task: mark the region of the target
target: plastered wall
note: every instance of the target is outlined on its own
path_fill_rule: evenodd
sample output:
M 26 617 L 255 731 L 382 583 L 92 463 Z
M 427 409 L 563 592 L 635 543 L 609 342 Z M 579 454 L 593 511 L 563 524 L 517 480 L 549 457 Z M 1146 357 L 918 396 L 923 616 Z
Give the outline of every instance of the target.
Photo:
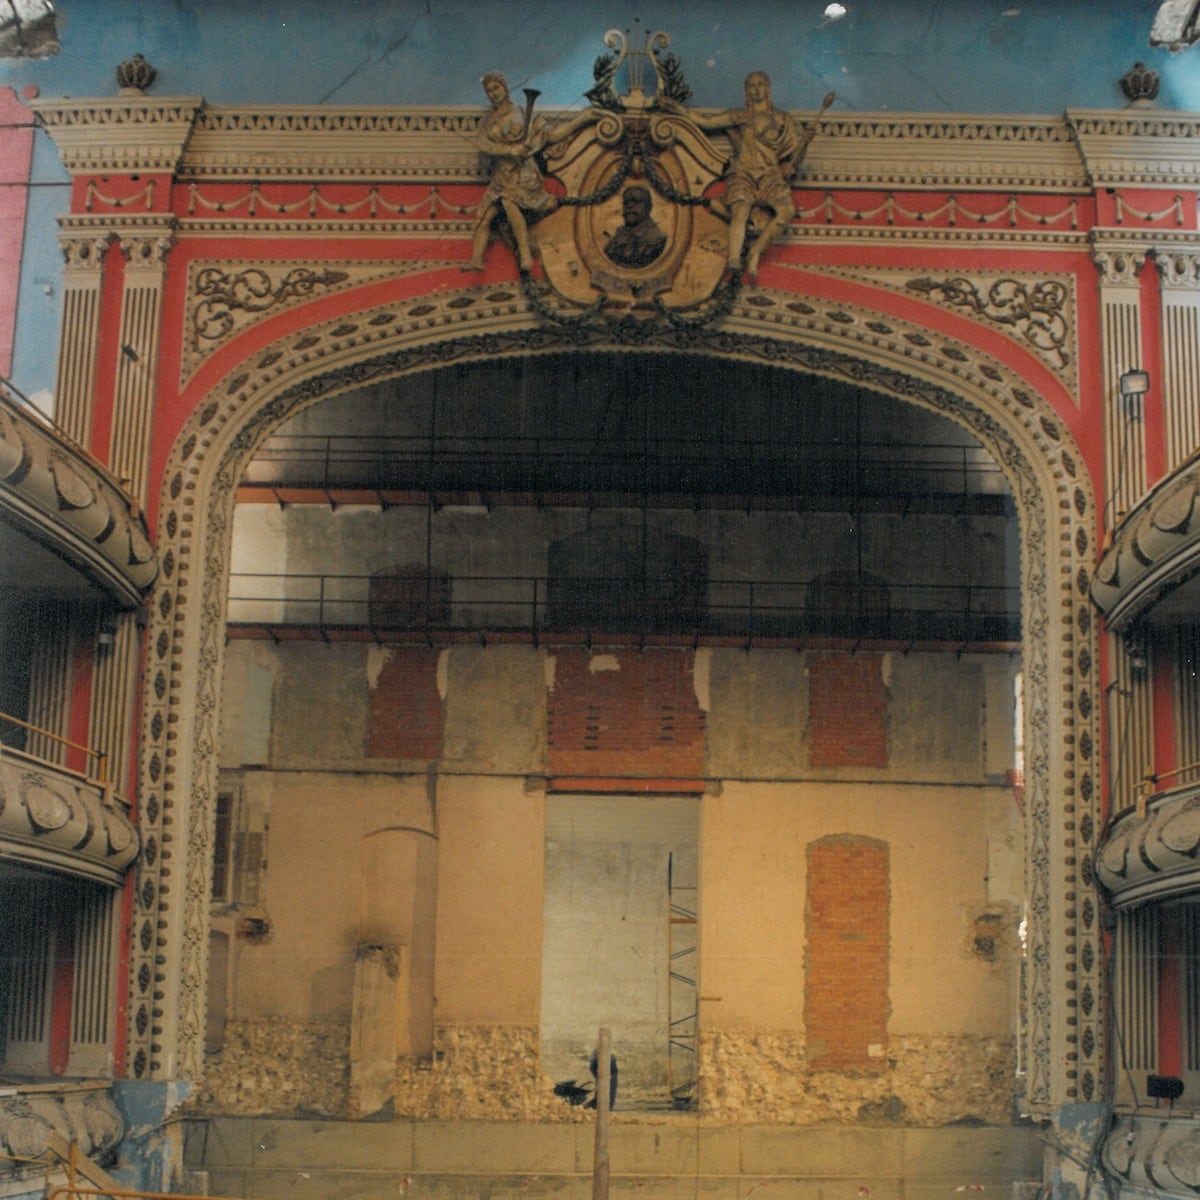
M 855 664 L 881 702 L 873 718 L 886 755 L 882 763 L 813 764 L 813 712 L 836 710 L 839 696 L 838 656 L 785 650 L 559 649 L 532 646 L 391 648 L 356 643 L 233 641 L 228 646 L 223 703 L 223 774 L 239 788 L 239 821 L 265 833 L 256 932 L 234 931 L 227 985 L 225 1038 L 199 1102 L 216 1110 L 346 1112 L 356 953 L 363 944 L 403 944 L 413 957 L 397 997 L 407 1016 L 391 1099 L 395 1112 L 416 1116 L 578 1118 L 551 1090 L 564 1062 L 540 1044 L 548 1029 L 568 1030 L 571 987 L 586 988 L 587 923 L 580 919 L 580 949 L 571 968 L 545 980 L 547 929 L 570 945 L 563 919 L 589 901 L 547 885 L 548 806 L 559 794 L 552 715 L 582 704 L 588 712 L 571 749 L 571 786 L 586 782 L 588 731 L 639 710 L 661 723 L 637 693 L 649 679 L 683 677 L 690 711 L 677 723 L 693 757 L 681 785 L 677 746 L 663 745 L 672 786 L 689 788 L 695 810 L 699 927 L 698 1107 L 712 1120 L 1006 1120 L 1012 1104 L 1021 883 L 1020 814 L 1003 772 L 1011 765 L 1015 661 L 998 655 L 874 654 Z M 814 897 L 813 847 L 847 837 L 879 848 L 868 914 L 885 958 L 870 1044 L 832 1066 L 806 1044 L 812 904 L 855 906 L 866 892 L 852 877 Z M 583 797 L 593 803 L 623 793 L 654 829 L 653 806 L 675 802 L 645 790 L 654 755 L 640 739 L 639 778 L 622 790 L 610 754 Z M 423 758 L 374 754 L 369 729 L 385 713 L 403 749 L 405 721 L 419 722 Z M 563 664 L 604 676 L 606 693 L 588 692 Z M 862 742 L 862 720 L 845 722 L 847 740 Z M 819 967 L 827 994 L 837 948 Z M 962 1087 L 942 1086 L 957 1071 Z

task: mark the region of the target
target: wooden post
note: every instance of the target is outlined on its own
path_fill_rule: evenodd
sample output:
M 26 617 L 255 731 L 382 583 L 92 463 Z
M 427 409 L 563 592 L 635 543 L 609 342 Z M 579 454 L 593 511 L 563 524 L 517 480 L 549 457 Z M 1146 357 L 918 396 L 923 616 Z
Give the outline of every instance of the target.
M 596 1122 L 592 1200 L 609 1200 L 609 1130 L 610 1108 L 610 1037 L 608 1029 L 599 1030 L 595 1092 L 597 1118 Z

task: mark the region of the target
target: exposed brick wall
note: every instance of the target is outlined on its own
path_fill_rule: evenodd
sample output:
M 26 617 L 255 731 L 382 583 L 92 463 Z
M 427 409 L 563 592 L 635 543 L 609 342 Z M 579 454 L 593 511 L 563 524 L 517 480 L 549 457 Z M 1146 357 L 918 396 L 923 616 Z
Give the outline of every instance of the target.
M 888 695 L 883 676 L 883 654 L 830 652 L 811 655 L 809 663 L 810 718 L 810 764 L 815 767 L 886 767 L 888 763 L 888 740 L 887 735 Z
M 568 779 L 573 790 L 606 789 L 638 790 L 634 780 L 656 780 L 673 787 L 696 782 L 703 775 L 705 718 L 696 698 L 693 682 L 694 656 L 691 651 L 653 650 L 598 654 L 582 649 L 565 649 L 555 654 L 554 686 L 548 698 L 548 767 L 560 786 Z
M 889 914 L 889 853 L 887 845 L 874 839 L 837 834 L 808 846 L 806 990 L 805 1011 L 809 1063 L 815 1068 L 883 1071 L 887 1066 Z
M 444 724 L 444 705 L 437 686 L 439 651 L 435 649 L 396 646 L 389 648 L 389 655 L 369 692 L 367 750 L 368 757 L 434 759 L 441 755 Z

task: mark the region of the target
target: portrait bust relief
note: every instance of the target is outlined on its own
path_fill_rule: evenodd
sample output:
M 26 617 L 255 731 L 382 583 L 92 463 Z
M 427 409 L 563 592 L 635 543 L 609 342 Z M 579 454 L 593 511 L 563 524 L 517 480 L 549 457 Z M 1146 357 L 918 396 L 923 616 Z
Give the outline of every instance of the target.
M 661 256 L 668 238 L 652 217 L 652 199 L 648 187 L 635 184 L 626 188 L 622 194 L 622 209 L 623 223 L 608 239 L 604 248 L 605 256 L 616 265 L 628 268 L 639 268 L 649 266 Z

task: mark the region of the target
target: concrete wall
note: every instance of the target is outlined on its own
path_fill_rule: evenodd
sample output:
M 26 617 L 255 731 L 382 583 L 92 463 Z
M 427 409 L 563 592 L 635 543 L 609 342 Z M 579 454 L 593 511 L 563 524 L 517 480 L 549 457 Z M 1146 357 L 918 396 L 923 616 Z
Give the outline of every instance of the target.
M 777 1127 L 703 1128 L 684 1116 L 634 1124 L 617 1113 L 610 1138 L 613 1196 L 707 1197 L 729 1200 L 759 1192 L 836 1200 L 931 1200 L 966 1191 L 1011 1197 L 1013 1181 L 1039 1178 L 1042 1149 L 1035 1129 L 911 1129 L 871 1127 L 786 1129 Z M 408 1122 L 353 1124 L 223 1118 L 191 1127 L 188 1163 L 206 1169 L 213 1194 L 257 1196 L 287 1195 L 303 1200 L 338 1195 L 420 1196 L 443 1200 L 464 1196 L 528 1196 L 542 1198 L 590 1194 L 594 1135 L 590 1126 L 534 1127 L 501 1123 Z
M 614 1023 L 635 1015 L 602 998 L 639 973 L 636 964 L 603 967 L 603 987 L 586 994 L 588 955 L 657 954 L 640 934 L 598 935 L 582 917 L 597 902 L 632 905 L 622 916 L 648 925 L 660 917 L 663 898 L 629 881 L 675 841 L 673 818 L 656 831 L 654 805 L 668 818 L 682 801 L 627 797 L 653 780 L 613 781 L 607 766 L 579 812 L 608 798 L 643 816 L 642 834 L 610 825 L 589 861 L 551 853 L 559 823 L 552 760 L 587 764 L 587 742 L 566 754 L 561 716 L 547 734 L 548 713 L 585 700 L 568 686 L 563 656 L 589 653 L 522 646 L 430 648 L 422 695 L 409 704 L 403 675 L 391 679 L 378 665 L 388 649 L 360 643 L 270 643 L 234 639 L 227 650 L 222 766 L 241 793 L 240 823 L 266 834 L 258 905 L 219 919 L 259 917 L 263 927 L 233 929 L 225 1044 L 199 1094 L 209 1110 L 344 1114 L 349 1097 L 355 964 L 363 945 L 399 944 L 410 957 L 400 999 L 408 1023 L 392 1096 L 396 1112 L 425 1117 L 573 1119 L 578 1113 L 550 1094 L 554 1078 L 585 1077 L 581 1030 L 609 1012 Z M 693 756 L 698 827 L 700 1106 L 713 1120 L 857 1121 L 863 1113 L 928 1125 L 962 1118 L 1006 1122 L 1011 1111 L 1021 885 L 1020 816 L 1002 770 L 1012 764 L 1013 662 L 1002 656 L 921 654 L 858 656 L 877 695 L 886 761 L 881 765 L 811 766 L 813 709 L 830 709 L 838 697 L 812 693 L 813 653 L 613 649 L 591 655 L 615 702 L 591 693 L 591 721 L 604 725 L 637 707 L 620 701 L 622 681 L 640 691 L 654 662 L 684 672 L 695 718 L 674 703 L 670 736 L 699 735 L 696 749 L 663 743 L 664 762 Z M 813 902 L 855 906 L 861 887 L 816 899 L 808 875 L 810 847 L 827 838 L 868 838 L 885 848 L 886 996 L 874 1018 L 886 1033 L 860 1049 L 863 1069 L 825 1070 L 806 1043 L 808 925 Z M 438 733 L 441 753 L 427 757 L 372 757 L 368 729 L 381 715 Z M 661 1065 L 630 1035 L 628 1100 L 665 1102 Z M 664 992 L 654 984 L 642 1008 L 660 1020 Z M 587 890 L 583 878 L 602 864 L 602 886 Z M 861 719 L 846 726 L 851 749 L 862 739 Z M 662 719 L 637 709 L 634 723 Z

